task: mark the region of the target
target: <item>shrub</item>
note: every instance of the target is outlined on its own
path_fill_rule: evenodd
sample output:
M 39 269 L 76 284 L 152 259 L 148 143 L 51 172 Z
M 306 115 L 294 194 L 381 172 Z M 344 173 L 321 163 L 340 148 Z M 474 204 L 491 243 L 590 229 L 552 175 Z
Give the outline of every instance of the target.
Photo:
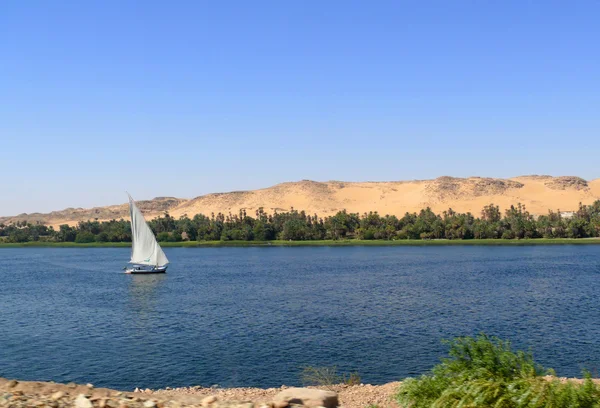
M 107 242 L 109 241 L 109 237 L 107 233 L 103 232 L 102 232 L 97 235 L 96 234 L 95 241 L 97 242 L 104 243 L 102 242 Z
M 371 240 L 375 239 L 375 235 L 376 229 L 367 227 L 362 228 L 362 227 L 357 230 L 357 235 L 359 239 L 366 240 Z
M 174 231 L 176 232 L 169 233 L 168 236 L 167 241 L 170 242 L 178 242 L 182 241 L 182 237 L 180 232 Z
M 351 372 L 351 373 L 343 375 L 343 382 L 344 384 L 352 386 L 353 385 L 358 385 L 362 383 L 361 378 L 358 372 Z
M 318 386 L 329 387 L 335 384 L 338 384 L 342 381 L 337 373 L 337 366 L 319 367 L 307 366 L 302 369 L 301 376 L 301 380 L 304 386 L 309 385 Z
M 562 383 L 557 379 L 547 379 L 543 374 L 554 374 L 553 370 L 545 370 L 539 364 L 535 363 L 531 354 L 522 351 L 512 352 L 510 342 L 482 334 L 475 338 L 463 337 L 450 341 L 449 358 L 445 359 L 429 373 L 417 378 L 406 379 L 399 388 L 396 398 L 400 405 L 414 408 L 459 407 L 536 408 L 559 408 L 574 407 L 583 408 L 600 407 L 600 387 L 594 384 L 588 373 L 583 384 L 577 384 L 570 382 Z
M 301 376 L 301 380 L 304 386 L 310 385 L 330 388 L 334 385 L 339 384 L 356 385 L 361 383 L 360 375 L 357 372 L 345 373 L 341 375 L 339 374 L 336 366 L 325 366 L 321 367 L 307 366 L 302 368 Z
M 170 236 L 168 232 L 160 232 L 156 237 L 156 239 L 160 242 L 166 242 L 169 240 L 169 236 Z
M 88 243 L 95 242 L 96 238 L 95 235 L 90 232 L 85 231 L 81 231 L 76 234 L 75 242 L 78 243 Z

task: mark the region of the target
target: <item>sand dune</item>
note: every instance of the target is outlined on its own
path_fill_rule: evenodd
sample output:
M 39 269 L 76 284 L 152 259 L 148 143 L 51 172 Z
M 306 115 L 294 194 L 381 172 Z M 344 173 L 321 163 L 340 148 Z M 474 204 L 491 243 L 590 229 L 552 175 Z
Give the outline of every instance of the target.
M 572 176 L 559 177 L 543 176 L 523 176 L 507 179 L 501 179 L 474 177 L 466 178 L 441 177 L 431 180 L 376 182 L 342 182 L 338 181 L 318 182 L 306 180 L 279 184 L 268 188 L 258 190 L 208 194 L 191 199 L 164 197 L 138 202 L 146 217 L 152 218 L 167 211 L 176 218 L 186 214 L 190 217 L 196 214 L 237 213 L 241 208 L 252 216 L 259 207 L 263 207 L 266 212 L 287 211 L 293 208 L 322 216 L 332 215 L 341 210 L 360 213 L 371 211 L 400 216 L 407 212 L 413 212 L 429 206 L 436 212 L 441 212 L 449 208 L 461 212 L 469 211 L 478 215 L 485 205 L 492 203 L 500 206 L 502 210 L 520 202 L 532 213 L 537 215 L 547 213 L 549 209 L 565 211 L 576 210 L 579 203 L 590 204 L 600 198 L 600 179 L 588 181 Z M 21 214 L 17 216 L 0 218 L 0 222 L 8 223 L 23 220 L 56 226 L 66 223 L 72 225 L 82 220 L 97 219 L 101 221 L 128 217 L 127 204 L 87 209 L 67 209 L 46 214 Z

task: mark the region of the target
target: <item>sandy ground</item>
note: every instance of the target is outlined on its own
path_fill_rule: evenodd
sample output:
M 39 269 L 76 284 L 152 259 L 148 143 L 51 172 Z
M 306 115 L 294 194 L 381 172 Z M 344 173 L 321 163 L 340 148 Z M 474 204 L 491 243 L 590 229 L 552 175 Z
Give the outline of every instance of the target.
M 81 408 L 107 407 L 118 408 L 183 408 L 302 408 L 302 405 L 279 406 L 273 403 L 275 395 L 288 387 L 263 389 L 257 388 L 205 388 L 201 387 L 169 388 L 158 390 L 137 390 L 133 392 L 121 391 L 95 387 L 91 384 L 83 385 L 71 383 L 63 384 L 49 382 L 19 381 L 0 378 L 0 407 L 47 407 L 58 408 L 75 406 Z M 339 385 L 320 388 L 325 390 L 337 392 L 341 408 L 366 408 L 374 406 L 381 408 L 402 408 L 392 399 L 401 382 L 393 382 L 382 385 L 372 385 L 364 384 L 351 386 Z M 582 384 L 583 379 L 559 378 L 560 382 L 571 381 Z M 556 378 L 546 377 L 549 381 Z M 593 380 L 598 384 L 600 380 Z
M 219 408 L 223 407 L 234 408 L 267 408 L 275 395 L 287 387 L 265 389 L 253 388 L 230 388 L 224 389 L 195 387 L 158 390 L 139 390 L 135 392 L 120 391 L 103 388 L 95 388 L 92 384 L 82 385 L 72 383 L 64 384 L 49 382 L 19 381 L 0 378 L 0 406 L 19 407 L 50 406 L 56 408 L 76 405 L 75 398 L 85 398 L 89 403 L 88 407 L 148 407 L 148 401 L 156 402 L 156 407 L 192 407 Z M 345 386 L 339 385 L 323 388 L 337 392 L 341 407 L 352 408 L 366 408 L 370 405 L 377 405 L 381 408 L 399 408 L 391 399 L 400 383 L 396 382 L 378 386 L 368 385 Z M 207 407 L 206 397 L 216 397 L 216 402 Z
M 382 408 L 390 407 L 397 408 L 398 406 L 393 400 L 393 396 L 401 382 L 393 382 L 382 385 L 372 385 L 366 384 L 350 386 L 342 385 L 336 385 L 329 387 L 321 387 L 325 390 L 331 390 L 337 392 L 341 406 L 347 408 L 366 408 L 370 405 L 376 405 Z M 254 388 L 227 388 L 219 389 L 196 387 L 168 389 L 153 391 L 152 395 L 160 395 L 175 396 L 188 395 L 199 396 L 203 398 L 212 395 L 216 396 L 219 400 L 252 401 L 258 403 L 270 402 L 276 394 L 287 387 L 284 386 L 280 388 L 270 388 L 266 389 Z
M 520 202 L 534 215 L 546 214 L 549 209 L 565 211 L 577 210 L 579 203 L 590 204 L 600 198 L 600 179 L 588 181 L 574 177 L 522 176 L 509 179 L 482 178 L 478 177 L 464 178 L 441 177 L 431 180 L 379 182 L 323 182 L 305 181 L 284 183 L 263 189 L 249 191 L 209 194 L 191 199 L 160 199 L 139 203 L 146 217 L 151 218 L 162 214 L 167 209 L 175 218 L 187 214 L 190 218 L 199 213 L 210 216 L 211 213 L 237 214 L 240 209 L 245 209 L 248 214 L 254 216 L 257 209 L 262 206 L 267 213 L 289 211 L 291 207 L 321 216 L 332 215 L 341 210 L 360 214 L 371 211 L 402 216 L 407 212 L 417 212 L 429 206 L 438 214 L 450 208 L 459 212 L 471 212 L 478 216 L 484 206 L 493 203 L 500 206 L 502 211 Z M 13 217 L 0 217 L 0 222 L 11 222 L 19 220 L 38 221 L 56 227 L 65 223 L 73 225 L 82 220 L 97 219 L 101 221 L 129 217 L 124 198 L 124 204 L 90 209 L 69 209 L 46 214 L 32 214 Z

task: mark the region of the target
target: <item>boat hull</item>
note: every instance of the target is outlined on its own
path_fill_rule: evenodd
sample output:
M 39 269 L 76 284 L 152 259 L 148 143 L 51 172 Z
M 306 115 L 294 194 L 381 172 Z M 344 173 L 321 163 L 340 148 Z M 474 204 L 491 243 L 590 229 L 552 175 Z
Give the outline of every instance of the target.
M 130 267 L 126 269 L 125 273 L 128 274 L 153 274 L 166 273 L 167 267 L 168 266 L 163 266 L 165 267 L 158 267 L 143 269 L 145 268 L 134 267 Z

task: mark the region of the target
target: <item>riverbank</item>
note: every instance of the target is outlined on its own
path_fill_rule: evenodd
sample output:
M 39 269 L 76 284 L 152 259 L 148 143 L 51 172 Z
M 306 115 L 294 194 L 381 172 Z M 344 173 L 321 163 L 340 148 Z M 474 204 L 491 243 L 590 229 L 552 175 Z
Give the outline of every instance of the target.
M 153 395 L 163 397 L 193 396 L 203 398 L 214 396 L 219 400 L 226 401 L 252 401 L 259 406 L 268 406 L 269 402 L 273 401 L 277 394 L 288 387 L 284 386 L 277 388 L 269 388 L 265 389 L 259 388 L 205 388 L 196 386 L 197 387 L 169 388 L 151 391 L 146 391 L 149 395 Z M 397 392 L 400 382 L 393 382 L 381 385 L 373 385 L 367 384 L 349 385 L 341 384 L 324 387 L 320 389 L 333 391 L 338 394 L 340 405 L 345 408 L 365 408 L 376 405 L 380 408 L 385 408 L 387 407 L 394 408 L 399 406 L 393 399 L 394 394 Z
M 518 240 L 492 239 L 448 240 L 442 239 L 436 240 L 331 240 L 295 241 L 274 240 L 270 241 L 198 241 L 160 242 L 161 247 L 230 247 L 299 246 L 469 246 L 473 245 L 484 246 L 517 246 L 540 245 L 581 245 L 600 244 L 600 238 L 561 239 L 522 239 Z M 90 243 L 58 242 L 32 241 L 34 242 L 13 243 L 0 242 L 0 248 L 35 247 L 91 248 L 96 247 L 104 248 L 113 247 L 131 247 L 131 242 L 94 242 Z
M 123 408 L 271 408 L 302 408 L 306 405 L 282 402 L 276 395 L 283 391 L 292 392 L 291 388 L 284 386 L 266 389 L 256 388 L 205 388 L 200 386 L 151 390 L 122 391 L 104 388 L 96 388 L 91 384 L 84 385 L 72 383 L 66 384 L 32 381 L 19 381 L 0 378 L 0 406 L 18 407 L 47 407 L 58 408 L 67 407 L 90 408 L 98 407 Z M 334 391 L 337 395 L 340 408 L 366 408 L 370 407 L 387 408 L 401 408 L 394 398 L 401 383 L 392 382 L 381 385 L 362 384 L 349 386 L 342 384 L 319 388 L 326 391 Z M 582 379 L 559 378 L 560 382 L 584 383 Z M 549 382 L 555 377 L 545 377 Z M 597 384 L 600 380 L 594 380 Z
M 248 408 L 284 408 L 288 405 L 280 402 L 273 404 L 277 394 L 289 387 L 264 389 L 256 388 L 206 388 L 200 387 L 168 388 L 161 390 L 139 390 L 132 392 L 113 390 L 105 388 L 96 388 L 92 385 L 62 384 L 49 382 L 17 381 L 0 378 L 0 406 L 23 407 L 45 406 L 54 408 L 75 406 L 83 408 L 102 407 L 144 407 L 149 408 L 158 407 Z M 322 389 L 337 392 L 340 406 L 346 408 L 364 408 L 375 405 L 381 408 L 397 408 L 398 406 L 392 399 L 400 383 L 395 382 L 377 386 L 371 385 L 336 385 Z

